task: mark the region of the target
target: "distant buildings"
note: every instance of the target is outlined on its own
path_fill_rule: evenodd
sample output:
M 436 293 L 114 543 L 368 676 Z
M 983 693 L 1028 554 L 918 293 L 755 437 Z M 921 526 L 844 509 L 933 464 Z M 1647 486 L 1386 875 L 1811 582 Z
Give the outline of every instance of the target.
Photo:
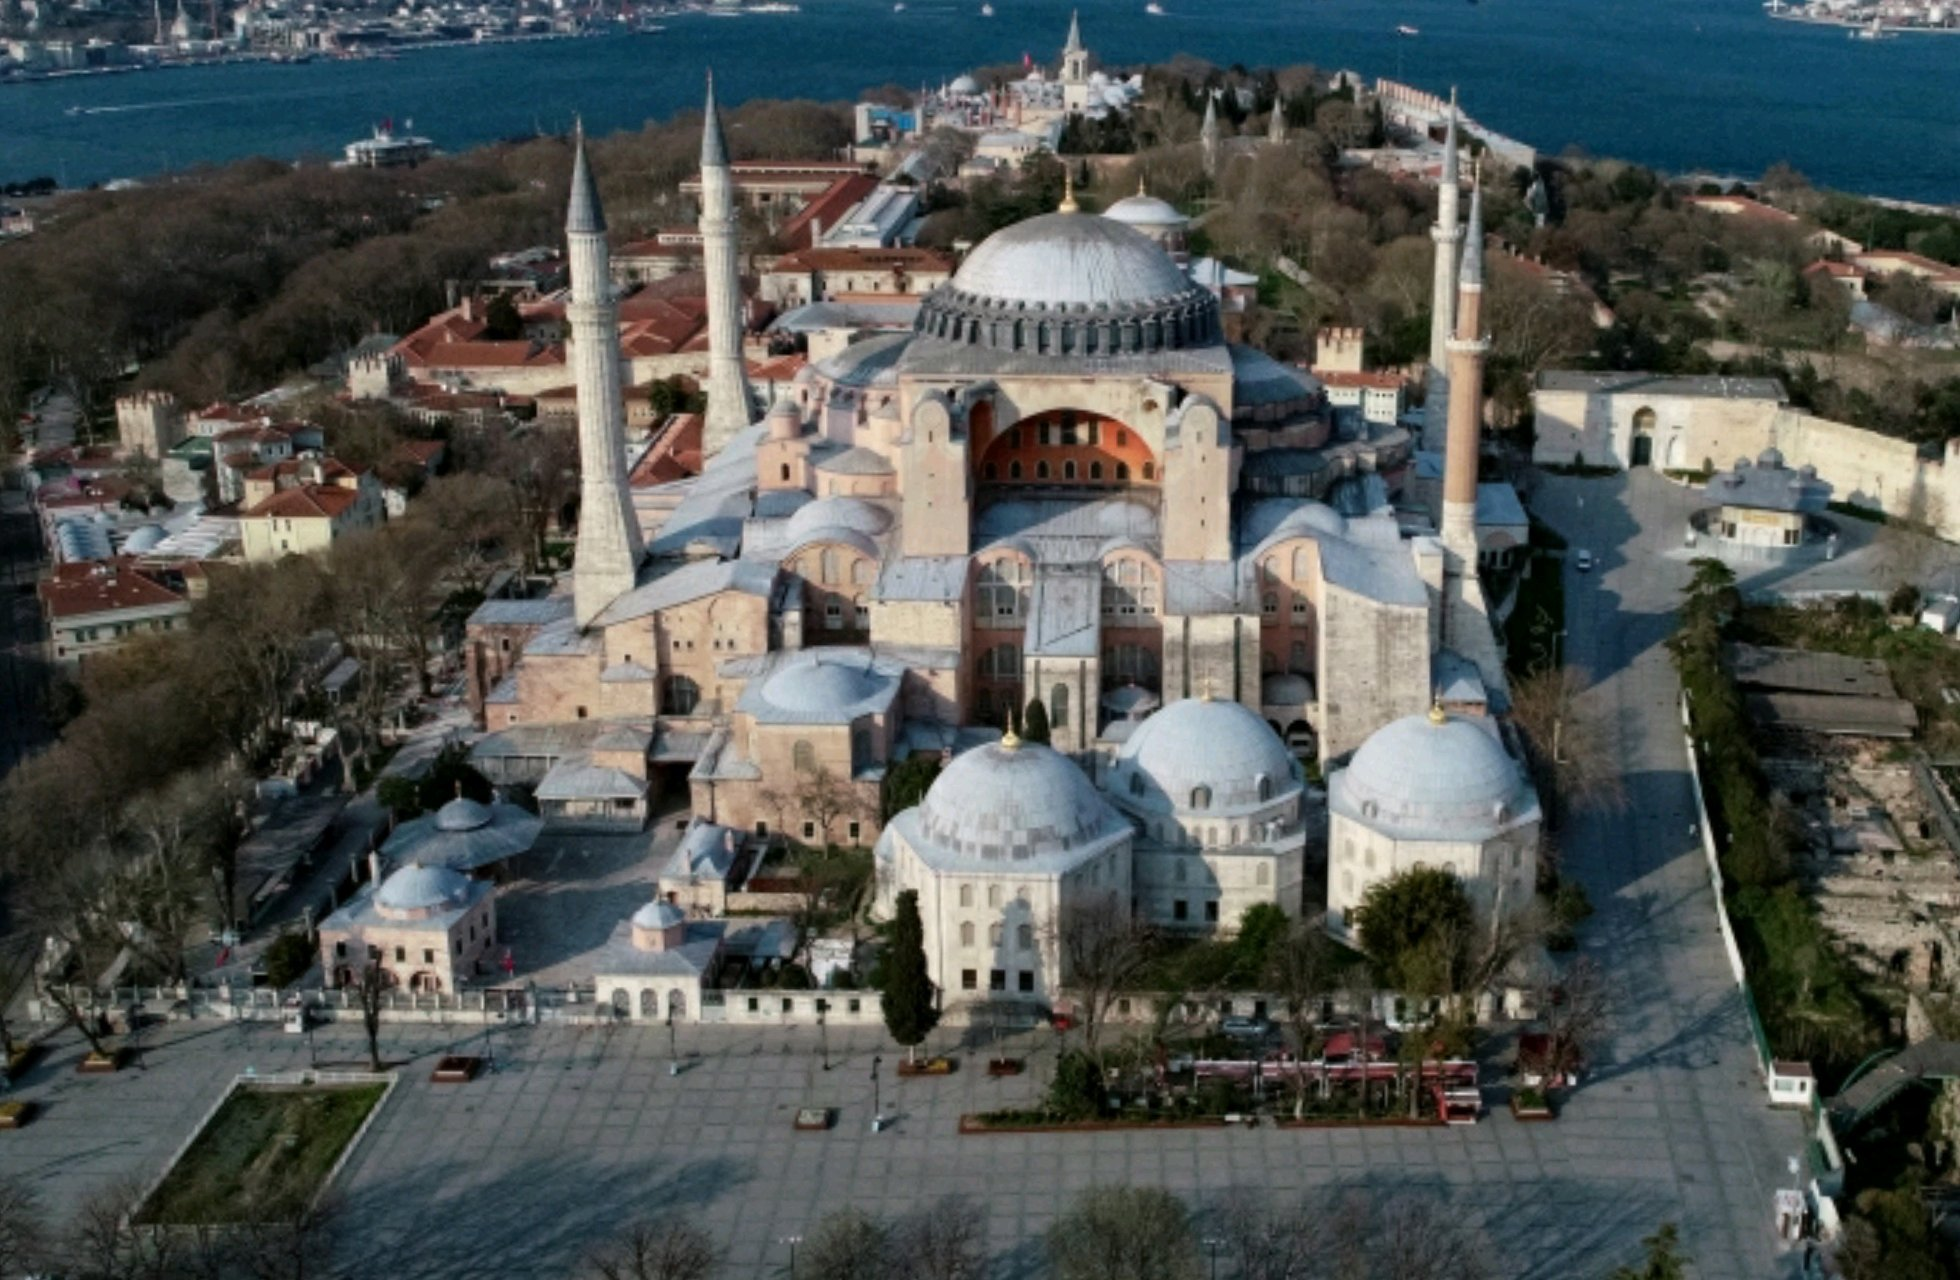
M 201 583 L 195 568 L 152 566 L 133 556 L 120 556 L 101 561 L 57 564 L 51 575 L 36 586 L 54 660 L 62 666 L 80 667 L 88 658 L 117 649 L 136 636 L 178 630 L 187 624 L 192 605 L 191 578 Z
M 291 554 L 313 554 L 327 551 L 335 541 L 350 533 L 379 527 L 387 516 L 379 483 L 369 473 L 352 471 L 332 461 L 315 457 L 301 460 L 290 472 L 275 468 L 257 483 L 271 485 L 272 493 L 240 513 L 239 524 L 244 559 L 248 562 L 272 561 Z

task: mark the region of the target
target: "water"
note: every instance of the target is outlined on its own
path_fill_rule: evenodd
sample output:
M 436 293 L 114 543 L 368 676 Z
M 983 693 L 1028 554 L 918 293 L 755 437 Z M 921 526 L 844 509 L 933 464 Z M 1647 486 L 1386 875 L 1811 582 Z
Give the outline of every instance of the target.
M 1304 63 L 1395 76 L 1441 92 L 1454 82 L 1478 119 L 1551 153 L 1574 145 L 1676 171 L 1707 170 L 1752 176 L 1784 160 L 1824 185 L 1909 199 L 1960 202 L 1960 35 L 1853 42 L 1841 30 L 1770 21 L 1753 0 L 1165 0 L 1166 16 L 1145 16 L 1142 0 L 1080 0 L 1086 44 L 1110 63 L 1158 62 L 1180 52 L 1246 66 Z M 995 0 L 997 18 L 980 17 L 978 0 L 912 0 L 901 14 L 886 0 L 805 0 L 801 14 L 668 17 L 664 33 L 418 52 L 390 61 L 206 67 L 0 86 L 0 178 L 52 174 L 73 185 L 258 154 L 290 159 L 333 153 L 381 118 L 407 119 L 446 150 L 565 125 L 576 110 L 596 132 L 637 127 L 699 102 L 702 67 L 713 64 L 726 96 L 843 99 L 877 83 L 935 84 L 977 64 L 1057 59 L 1073 0 Z M 1396 37 L 1401 23 L 1420 27 L 1419 38 Z

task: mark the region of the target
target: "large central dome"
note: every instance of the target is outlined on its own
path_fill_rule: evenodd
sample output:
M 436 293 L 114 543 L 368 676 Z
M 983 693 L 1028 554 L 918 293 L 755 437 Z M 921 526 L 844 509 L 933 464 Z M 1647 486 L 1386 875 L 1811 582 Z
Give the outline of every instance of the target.
M 976 298 L 1038 307 L 1099 309 L 1112 306 L 1158 302 L 1188 294 L 1196 286 L 1157 244 L 1127 225 L 1094 216 L 1054 212 L 1004 228 L 974 249 L 953 277 L 952 288 Z
M 993 351 L 1061 357 L 1112 357 L 1216 346 L 1224 342 L 1216 298 L 1185 274 L 1159 245 L 1130 226 L 1092 215 L 1067 212 L 1039 216 L 1003 229 L 973 249 L 950 282 L 933 291 L 921 306 L 916 331 L 926 338 Z

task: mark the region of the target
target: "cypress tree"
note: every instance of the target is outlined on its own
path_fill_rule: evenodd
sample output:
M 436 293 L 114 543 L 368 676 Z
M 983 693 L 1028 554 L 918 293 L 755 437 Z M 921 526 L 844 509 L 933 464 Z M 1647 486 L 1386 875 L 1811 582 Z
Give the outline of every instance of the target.
M 1029 701 L 1024 717 L 1024 726 L 1020 735 L 1024 741 L 1049 745 L 1051 741 L 1051 729 L 1049 719 L 1044 705 L 1038 697 Z
M 898 895 L 894 920 L 888 938 L 883 967 L 884 987 L 880 1000 L 885 1023 L 895 1042 L 907 1048 L 910 1057 L 939 1020 L 923 945 L 923 929 L 916 890 L 907 890 Z

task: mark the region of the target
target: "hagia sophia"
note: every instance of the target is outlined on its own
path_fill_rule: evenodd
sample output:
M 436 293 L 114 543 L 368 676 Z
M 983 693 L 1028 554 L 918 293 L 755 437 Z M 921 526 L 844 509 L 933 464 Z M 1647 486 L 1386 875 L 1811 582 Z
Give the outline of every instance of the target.
M 470 624 L 470 645 L 498 656 L 476 760 L 494 778 L 532 783 L 547 825 L 638 830 L 659 796 L 684 791 L 696 826 L 875 847 L 881 911 L 905 888 L 919 891 L 931 970 L 946 998 L 1050 1000 L 1061 979 L 1051 926 L 1062 906 L 1102 893 L 1165 930 L 1230 932 L 1251 904 L 1319 911 L 1337 934 L 1367 885 L 1423 858 L 1456 871 L 1499 907 L 1530 899 L 1538 805 L 1506 741 L 1507 685 L 1477 574 L 1476 477 L 1483 364 L 1481 197 L 1458 226 L 1454 145 L 1436 237 L 1441 324 L 1424 428 L 1336 419 L 1318 378 L 1226 338 L 1217 298 L 1179 266 L 1176 210 L 1141 193 L 1099 216 L 1075 202 L 995 232 L 924 298 L 912 331 L 868 337 L 804 368 L 774 404 L 756 403 L 741 358 L 741 290 L 729 158 L 711 84 L 703 139 L 700 220 L 711 348 L 702 470 L 636 507 L 629 490 L 606 221 L 581 139 L 567 216 L 582 496 L 571 591 L 542 600 L 488 602 Z M 1391 503 L 1424 445 L 1445 455 L 1439 527 L 1417 527 Z M 924 802 L 880 824 L 879 795 L 887 769 L 920 752 L 945 761 Z M 1037 700 L 1051 728 L 1048 745 L 1019 739 L 1010 726 Z M 1328 772 L 1324 791 L 1301 760 Z

